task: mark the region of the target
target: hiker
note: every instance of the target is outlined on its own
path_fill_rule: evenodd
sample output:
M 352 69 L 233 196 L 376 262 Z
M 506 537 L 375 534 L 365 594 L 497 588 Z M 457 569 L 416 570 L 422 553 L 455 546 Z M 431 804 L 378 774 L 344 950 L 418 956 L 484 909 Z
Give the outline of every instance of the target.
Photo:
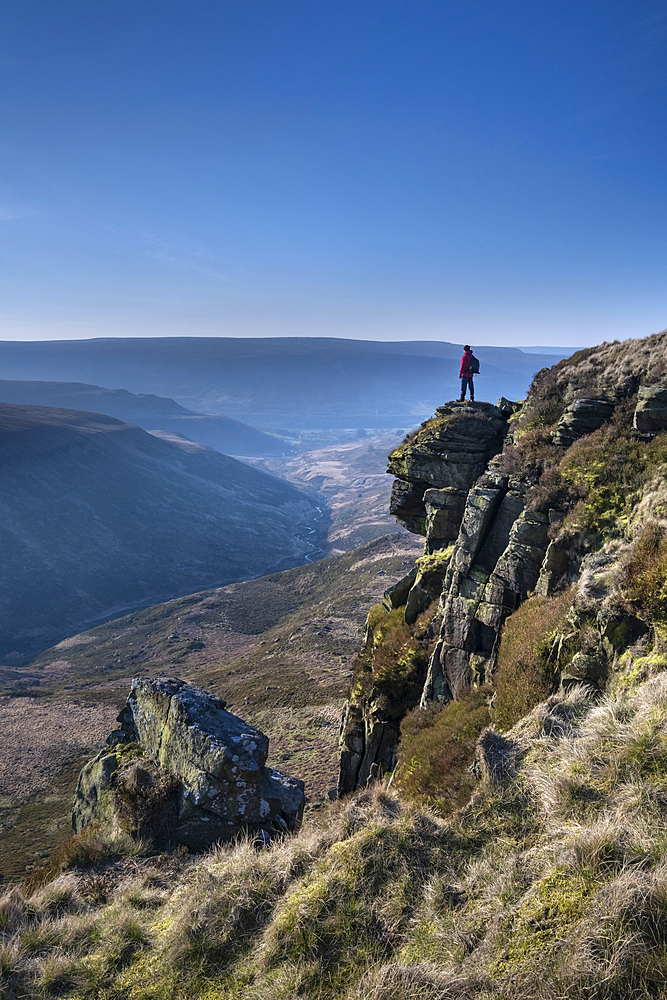
M 466 388 L 469 389 L 470 400 L 474 402 L 474 389 L 473 378 L 475 371 L 479 370 L 478 364 L 474 358 L 470 345 L 465 345 L 460 367 L 461 389 L 460 401 L 465 401 Z

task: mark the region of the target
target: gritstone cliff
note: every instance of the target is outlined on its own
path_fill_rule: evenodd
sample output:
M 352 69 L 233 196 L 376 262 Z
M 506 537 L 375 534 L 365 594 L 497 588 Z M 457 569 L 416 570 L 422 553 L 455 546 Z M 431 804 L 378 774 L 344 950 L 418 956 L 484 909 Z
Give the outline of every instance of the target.
M 667 335 L 661 334 L 641 342 L 605 344 L 579 353 L 537 374 L 525 403 L 448 403 L 390 454 L 388 472 L 396 477 L 390 507 L 400 524 L 425 537 L 425 554 L 406 578 L 385 594 L 384 607 L 371 612 L 353 689 L 342 721 L 339 793 L 344 794 L 395 768 L 402 718 L 417 705 L 448 704 L 476 686 L 493 683 L 504 621 L 532 594 L 547 598 L 575 583 L 578 594 L 569 615 L 571 634 L 591 612 L 585 606 L 592 596 L 604 603 L 592 617 L 596 636 L 574 652 L 564 629 L 550 651 L 554 688 L 578 681 L 601 686 L 613 659 L 647 629 L 640 617 L 615 612 L 611 586 L 650 521 L 661 528 L 661 508 L 647 515 L 653 494 L 651 441 L 667 424 L 667 379 L 655 360 L 663 352 Z M 429 623 L 411 637 L 420 649 L 397 658 L 393 675 L 373 667 L 374 652 L 383 644 L 390 619 L 383 614 L 399 608 L 409 626 L 436 601 L 437 607 Z

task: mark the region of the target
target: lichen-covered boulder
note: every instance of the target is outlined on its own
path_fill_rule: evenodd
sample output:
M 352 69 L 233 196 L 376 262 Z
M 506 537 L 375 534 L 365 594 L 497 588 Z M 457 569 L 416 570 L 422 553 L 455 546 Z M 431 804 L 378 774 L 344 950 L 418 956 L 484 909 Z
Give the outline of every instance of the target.
M 110 830 L 121 828 L 132 834 L 186 845 L 195 850 L 203 849 L 220 840 L 229 840 L 242 831 L 265 835 L 296 828 L 301 819 L 305 800 L 303 782 L 283 775 L 266 766 L 269 738 L 226 710 L 225 702 L 204 690 L 175 678 L 161 679 L 134 678 L 126 705 L 118 718 L 121 727 L 110 735 L 107 747 L 83 768 L 78 782 L 73 813 L 73 825 L 76 832 L 96 822 Z

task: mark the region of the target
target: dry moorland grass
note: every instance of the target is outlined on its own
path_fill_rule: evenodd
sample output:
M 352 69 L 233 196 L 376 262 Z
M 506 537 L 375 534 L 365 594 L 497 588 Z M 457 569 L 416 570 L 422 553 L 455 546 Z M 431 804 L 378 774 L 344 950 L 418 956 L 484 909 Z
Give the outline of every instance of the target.
M 248 841 L 226 846 L 193 861 L 182 857 L 122 858 L 123 845 L 72 845 L 61 861 L 67 870 L 31 893 L 15 887 L 0 899 L 4 995 L 117 998 L 233 998 L 385 1000 L 530 997 L 539 1000 L 667 996 L 667 835 L 667 674 L 658 674 L 630 695 L 597 700 L 582 686 L 542 703 L 505 737 L 513 748 L 515 767 L 501 782 L 480 782 L 471 802 L 452 820 L 401 800 L 383 785 L 360 792 L 312 817 L 298 834 L 258 853 Z

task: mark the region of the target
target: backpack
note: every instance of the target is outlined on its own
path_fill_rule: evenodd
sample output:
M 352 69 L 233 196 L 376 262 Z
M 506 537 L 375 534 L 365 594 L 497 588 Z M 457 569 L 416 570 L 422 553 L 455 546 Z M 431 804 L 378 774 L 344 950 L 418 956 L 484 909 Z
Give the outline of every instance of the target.
M 472 354 L 469 361 L 469 372 L 473 374 L 478 374 L 480 370 L 480 364 L 478 359 Z

